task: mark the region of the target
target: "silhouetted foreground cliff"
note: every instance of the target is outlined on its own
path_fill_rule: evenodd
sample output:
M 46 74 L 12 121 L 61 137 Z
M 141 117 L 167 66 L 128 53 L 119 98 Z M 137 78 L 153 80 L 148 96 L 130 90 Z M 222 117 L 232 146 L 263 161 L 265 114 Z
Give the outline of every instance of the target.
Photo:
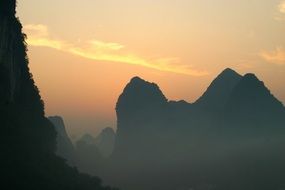
M 219 190 L 272 190 L 285 189 L 285 176 L 283 172 L 285 168 L 285 109 L 281 102 L 276 99 L 265 86 L 254 74 L 247 74 L 243 76 L 230 69 L 226 69 L 213 81 L 205 93 L 195 102 L 191 104 L 184 101 L 168 101 L 156 84 L 145 81 L 138 77 L 133 78 L 119 97 L 116 108 L 117 114 L 117 134 L 115 147 L 112 157 L 113 176 L 109 176 L 112 181 L 127 189 L 153 189 L 170 190 L 177 189 L 186 190 L 190 189 L 199 190 L 208 190 L 212 189 Z M 125 174 L 114 173 L 123 170 Z
M 0 0 L 0 105 L 1 145 L 1 187 L 5 189 L 54 190 L 69 190 L 73 189 L 82 190 L 110 190 L 111 188 L 102 187 L 100 179 L 86 175 L 80 174 L 77 170 L 70 167 L 66 164 L 64 160 L 55 155 L 56 133 L 51 123 L 44 115 L 44 105 L 37 88 L 29 71 L 26 51 L 25 36 L 22 32 L 22 27 L 19 21 L 15 16 L 15 0 Z

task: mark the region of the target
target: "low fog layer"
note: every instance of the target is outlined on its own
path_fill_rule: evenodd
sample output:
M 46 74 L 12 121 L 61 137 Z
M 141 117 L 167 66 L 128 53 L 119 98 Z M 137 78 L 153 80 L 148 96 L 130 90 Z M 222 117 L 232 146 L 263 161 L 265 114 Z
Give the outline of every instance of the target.
M 259 79 L 253 74 L 247 74 L 243 76 L 230 69 L 225 69 L 211 84 L 207 90 L 196 102 L 191 104 L 184 101 L 169 101 L 163 94 L 156 84 L 145 81 L 138 77 L 134 77 L 125 88 L 118 100 L 116 108 L 118 122 L 114 151 L 108 156 L 103 156 L 95 142 L 95 138 L 89 135 L 84 135 L 77 145 L 85 141 L 85 145 L 89 144 L 89 149 L 83 153 L 77 153 L 85 163 L 85 167 L 79 166 L 83 171 L 102 177 L 108 183 L 126 189 L 139 189 L 143 190 L 154 189 L 179 189 L 183 190 L 194 189 L 215 189 L 219 190 L 224 189 L 284 189 L 284 176 L 282 172 L 285 167 L 284 161 L 285 157 L 284 149 L 285 143 L 285 109 L 281 102 L 276 99 Z

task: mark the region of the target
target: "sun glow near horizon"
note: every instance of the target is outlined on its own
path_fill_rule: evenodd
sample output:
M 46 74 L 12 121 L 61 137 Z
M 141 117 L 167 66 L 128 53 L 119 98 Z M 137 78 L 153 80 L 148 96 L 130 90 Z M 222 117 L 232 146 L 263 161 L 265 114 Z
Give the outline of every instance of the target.
M 133 53 L 124 52 L 125 46 L 121 44 L 113 42 L 104 42 L 96 39 L 90 40 L 84 43 L 78 44 L 57 40 L 50 38 L 47 26 L 43 25 L 30 25 L 24 25 L 24 32 L 28 35 L 27 44 L 31 46 L 42 47 L 47 47 L 66 52 L 86 58 L 98 61 L 109 61 L 137 65 L 161 71 L 171 72 L 181 74 L 196 76 L 204 76 L 209 74 L 209 72 L 196 70 L 192 68 L 188 65 L 179 63 L 179 58 L 170 58 L 166 57 L 158 58 L 147 59 L 137 55 Z
M 230 67 L 242 74 L 250 72 L 255 73 L 272 91 L 281 101 L 285 102 L 284 82 L 285 78 L 285 21 L 285 0 L 243 0 L 239 1 L 219 0 L 188 0 L 168 1 L 162 0 L 152 1 L 126 0 L 118 1 L 114 0 L 96 1 L 85 0 L 79 1 L 60 0 L 40 1 L 34 0 L 24 1 L 18 1 L 18 15 L 23 23 L 23 30 L 27 35 L 31 70 L 46 102 L 47 113 L 53 115 L 60 114 L 68 118 L 71 131 L 94 131 L 107 125 L 113 126 L 116 120 L 114 108 L 117 99 L 124 87 L 131 77 L 138 75 L 147 80 L 157 83 L 168 98 L 177 100 L 182 99 L 193 102 L 203 93 L 215 76 L 225 68 Z M 79 127 L 78 120 L 82 120 L 84 114 L 89 122 Z M 75 115 L 83 115 L 78 119 L 73 119 Z

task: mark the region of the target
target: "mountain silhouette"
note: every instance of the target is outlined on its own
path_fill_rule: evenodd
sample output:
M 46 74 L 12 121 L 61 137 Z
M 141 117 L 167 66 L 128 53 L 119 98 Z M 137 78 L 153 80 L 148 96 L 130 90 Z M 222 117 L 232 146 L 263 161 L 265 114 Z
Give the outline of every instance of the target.
M 185 101 L 169 101 L 164 95 L 157 84 L 135 77 L 129 82 L 120 96 L 116 105 L 117 123 L 117 129 L 114 150 L 111 152 L 111 145 L 114 138 L 114 131 L 107 127 L 96 139 L 91 135 L 84 135 L 76 144 L 76 152 L 78 159 L 78 169 L 91 175 L 81 173 L 75 168 L 69 166 L 65 159 L 58 156 L 61 149 L 72 151 L 72 145 L 66 133 L 63 120 L 58 117 L 46 118 L 43 100 L 29 70 L 26 43 L 26 35 L 22 33 L 22 25 L 15 15 L 16 11 L 16 0 L 0 0 L 0 82 L 1 164 L 1 187 L 5 189 L 54 190 L 112 190 L 113 188 L 105 187 L 100 179 L 94 176 L 100 174 L 108 184 L 117 185 L 127 190 L 256 190 L 280 190 L 285 189 L 285 178 L 284 174 L 285 166 L 285 107 L 253 73 L 242 76 L 231 69 L 227 69 L 217 76 L 203 95 L 195 103 L 189 103 Z M 61 157 L 69 156 L 61 152 Z M 111 154 L 108 158 L 104 155 Z
M 213 110 L 222 109 L 227 101 L 233 89 L 241 79 L 243 77 L 242 76 L 233 70 L 228 68 L 227 68 L 220 74 L 219 74 L 217 78 L 215 78 L 206 91 L 195 103 L 198 106 L 208 110 Z
M 163 115 L 167 114 L 162 110 L 167 110 L 167 100 L 159 88 L 156 84 L 145 81 L 138 77 L 134 77 L 130 81 L 125 88 L 123 92 L 120 96 L 116 106 L 117 118 L 118 123 L 117 126 L 117 133 L 116 144 L 118 152 L 114 151 L 113 156 L 117 157 L 124 156 L 131 161 L 133 156 L 139 157 L 142 149 L 148 150 L 150 145 L 144 142 L 146 138 L 151 139 L 156 138 L 150 135 L 156 135 L 165 121 Z M 131 155 L 126 156 L 129 152 Z M 146 131 L 153 131 L 149 132 Z
M 76 143 L 76 152 L 78 160 L 77 163 L 78 169 L 83 172 L 92 175 L 103 177 L 112 172 L 112 171 L 108 169 L 112 167 L 112 164 L 110 162 L 110 157 L 113 151 L 114 146 L 115 142 L 115 135 L 116 135 L 113 129 L 109 127 L 105 128 L 95 137 L 88 133 L 83 135 Z
M 159 106 L 164 104 L 167 103 L 167 100 L 157 85 L 153 83 L 150 83 L 138 77 L 133 77 L 129 83 L 125 88 L 123 92 L 120 96 L 116 106 L 116 109 L 120 115 L 121 113 L 123 118 L 124 116 L 124 112 L 128 113 L 133 111 L 136 112 L 146 110 L 150 108 L 150 107 Z
M 203 95 L 195 102 L 191 104 L 185 101 L 168 101 L 159 88 L 155 83 L 148 82 L 138 77 L 134 77 L 127 85 L 118 100 L 116 109 L 117 115 L 117 136 L 114 151 L 111 158 L 116 171 L 124 170 L 125 175 L 121 174 L 114 179 L 110 175 L 110 181 L 126 189 L 189 189 L 228 189 L 284 189 L 282 171 L 285 167 L 284 161 L 285 155 L 282 150 L 285 145 L 285 109 L 281 102 L 277 100 L 260 80 L 254 74 L 247 74 L 243 76 L 231 69 L 226 69 L 216 77 Z M 270 166 L 273 172 L 267 172 Z M 152 179 L 156 179 L 155 184 Z
M 116 135 L 114 130 L 112 129 L 114 128 L 106 127 L 108 128 L 104 128 L 101 132 L 96 138 L 96 140 L 95 138 L 96 144 L 102 156 L 105 156 L 103 157 L 107 158 L 112 154 L 114 146 L 115 140 Z
M 63 119 L 59 116 L 51 116 L 47 118 L 52 122 L 52 123 L 54 126 L 57 133 L 56 144 L 56 154 L 61 157 L 65 159 L 69 165 L 74 166 L 76 166 L 76 162 L 77 162 L 75 149 L 66 131 L 66 128 Z
M 235 87 L 232 92 L 228 102 L 225 109 L 225 118 L 231 127 L 246 128 L 248 129 L 253 128 L 252 133 L 257 133 L 257 131 L 263 131 L 264 135 L 268 134 L 272 132 L 278 132 L 274 130 L 284 130 L 285 118 L 284 119 L 285 111 L 283 104 L 273 96 L 269 90 L 265 87 L 264 83 L 257 78 L 254 74 L 246 74 L 239 82 Z
M 95 137 L 94 137 L 90 134 L 86 133 L 88 134 L 84 134 L 77 142 L 81 142 L 85 144 L 92 145 L 96 145 L 96 141 Z
M 15 190 L 22 189 L 37 190 L 35 189 L 50 190 L 64 190 L 62 189 L 87 190 L 95 189 L 102 190 L 110 190 L 111 188 L 103 186 L 99 178 L 80 173 L 74 168 L 69 167 L 63 159 L 55 155 L 56 147 L 56 132 L 54 127 L 50 121 L 45 117 L 44 108 L 44 104 L 40 96 L 38 88 L 36 87 L 28 66 L 27 48 L 25 40 L 27 36 L 22 33 L 22 25 L 15 15 L 16 0 L 0 0 L 0 99 L 1 147 L 1 187 Z
M 97 143 L 96 138 L 89 134 L 84 134 L 76 143 L 76 151 L 78 160 L 78 164 L 77 165 L 79 170 L 85 173 L 87 173 L 91 175 L 102 176 L 104 171 L 105 163 L 105 158 L 98 147 Z

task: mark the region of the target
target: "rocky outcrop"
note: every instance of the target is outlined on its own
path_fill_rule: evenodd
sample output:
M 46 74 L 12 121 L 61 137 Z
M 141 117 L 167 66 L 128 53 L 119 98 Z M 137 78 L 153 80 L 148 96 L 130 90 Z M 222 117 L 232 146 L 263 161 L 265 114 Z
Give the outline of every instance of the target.
M 76 162 L 77 162 L 75 149 L 66 131 L 66 128 L 63 119 L 59 116 L 52 116 L 48 118 L 52 123 L 54 126 L 57 133 L 56 143 L 57 141 L 56 148 L 56 154 L 61 157 L 65 159 L 70 166 L 76 166 Z
M 120 96 L 116 106 L 117 118 L 117 128 L 116 147 L 112 156 L 115 157 L 123 157 L 119 159 L 126 159 L 130 161 L 136 159 L 132 157 L 138 157 L 143 156 L 144 151 L 151 151 L 153 145 L 151 142 L 163 127 L 166 121 L 165 119 L 167 112 L 168 102 L 164 95 L 156 84 L 145 81 L 138 77 L 134 77 L 130 82 L 125 88 L 123 92 Z M 146 137 L 150 143 L 145 143 Z

